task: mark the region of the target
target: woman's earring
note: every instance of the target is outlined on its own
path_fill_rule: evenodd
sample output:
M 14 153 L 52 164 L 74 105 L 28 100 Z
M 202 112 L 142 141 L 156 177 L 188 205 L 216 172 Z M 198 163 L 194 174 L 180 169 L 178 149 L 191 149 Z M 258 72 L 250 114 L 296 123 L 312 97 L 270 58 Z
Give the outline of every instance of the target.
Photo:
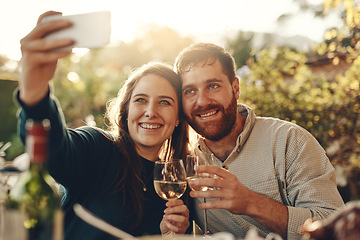
M 174 127 L 178 127 L 179 123 L 179 119 L 176 123 L 176 126 Z

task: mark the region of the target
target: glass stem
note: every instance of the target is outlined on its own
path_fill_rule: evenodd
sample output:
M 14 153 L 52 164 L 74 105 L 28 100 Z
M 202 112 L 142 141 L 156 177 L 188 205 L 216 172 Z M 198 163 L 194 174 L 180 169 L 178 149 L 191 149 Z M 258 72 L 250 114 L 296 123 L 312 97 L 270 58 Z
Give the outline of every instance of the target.
M 204 209 L 204 235 L 209 235 L 208 227 L 207 222 L 207 209 Z M 204 198 L 204 203 L 206 203 L 206 198 Z

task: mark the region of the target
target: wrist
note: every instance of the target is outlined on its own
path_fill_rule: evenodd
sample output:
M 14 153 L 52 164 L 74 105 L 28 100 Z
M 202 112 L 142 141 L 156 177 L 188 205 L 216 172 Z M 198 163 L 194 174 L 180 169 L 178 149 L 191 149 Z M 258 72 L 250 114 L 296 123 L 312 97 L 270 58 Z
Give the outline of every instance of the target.
M 33 106 L 37 104 L 42 100 L 48 95 L 49 90 L 48 86 L 47 86 L 42 89 L 36 89 L 36 91 L 32 91 L 21 86 L 20 85 L 19 92 L 19 98 L 23 104 L 30 107 L 31 106 Z

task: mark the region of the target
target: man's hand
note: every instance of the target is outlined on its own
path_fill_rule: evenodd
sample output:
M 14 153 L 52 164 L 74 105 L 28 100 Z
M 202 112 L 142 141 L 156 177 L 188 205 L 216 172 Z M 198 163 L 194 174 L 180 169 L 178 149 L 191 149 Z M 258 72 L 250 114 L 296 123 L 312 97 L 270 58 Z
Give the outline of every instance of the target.
M 249 200 L 250 190 L 246 188 L 243 184 L 241 184 L 235 175 L 224 169 L 217 166 L 207 165 L 202 165 L 197 167 L 196 171 L 199 173 L 208 173 L 213 175 L 215 174 L 218 178 L 207 178 L 195 180 L 192 181 L 192 185 L 199 186 L 204 185 L 215 188 L 215 190 L 205 191 L 191 191 L 189 196 L 196 198 L 218 198 L 219 200 L 215 201 L 211 201 L 204 203 L 199 204 L 200 209 L 224 209 L 234 214 L 246 214 Z
M 215 174 L 217 178 L 209 178 L 193 180 L 191 184 L 197 186 L 207 186 L 215 189 L 202 192 L 203 191 L 191 191 L 190 196 L 194 198 L 214 198 L 219 200 L 212 201 L 208 201 L 205 203 L 200 203 L 198 208 L 205 209 L 224 209 L 234 214 L 248 215 L 272 231 L 280 234 L 285 240 L 286 238 L 288 221 L 288 210 L 286 206 L 262 195 L 252 191 L 243 185 L 234 174 L 218 166 L 206 165 L 197 166 L 196 172 L 203 173 Z

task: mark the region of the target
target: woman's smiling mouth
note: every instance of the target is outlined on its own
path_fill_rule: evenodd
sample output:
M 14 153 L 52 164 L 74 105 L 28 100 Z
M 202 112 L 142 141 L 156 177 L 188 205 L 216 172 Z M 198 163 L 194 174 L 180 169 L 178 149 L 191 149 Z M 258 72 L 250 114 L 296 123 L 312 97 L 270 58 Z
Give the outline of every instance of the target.
M 145 123 L 141 123 L 139 124 L 141 128 L 148 129 L 157 129 L 161 127 L 161 124 L 153 124 Z

